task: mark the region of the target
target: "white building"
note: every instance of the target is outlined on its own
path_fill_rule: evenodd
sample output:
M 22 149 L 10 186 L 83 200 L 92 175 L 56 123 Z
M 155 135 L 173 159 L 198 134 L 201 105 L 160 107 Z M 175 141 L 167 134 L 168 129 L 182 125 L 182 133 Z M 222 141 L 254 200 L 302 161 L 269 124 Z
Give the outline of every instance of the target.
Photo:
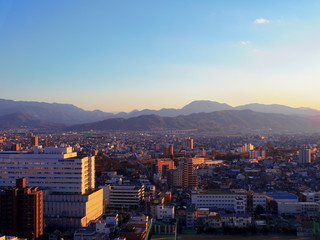
M 109 233 L 117 227 L 119 222 L 119 215 L 116 213 L 110 213 L 106 215 L 105 219 L 101 219 L 97 222 L 95 224 L 96 228 L 96 232 L 104 233 L 109 235 Z
M 173 219 L 175 218 L 175 214 L 174 207 L 175 206 L 171 205 L 159 204 L 161 205 L 157 205 L 156 210 L 156 218 L 160 220 L 166 220 Z
M 145 197 L 145 192 L 144 185 L 109 185 L 105 186 L 100 186 L 100 188 L 102 188 L 104 192 L 104 200 L 107 206 L 113 208 L 137 207 Z
M 44 217 L 46 225 L 55 227 L 72 229 L 87 226 L 91 221 L 95 220 L 103 214 L 103 190 L 98 190 L 94 191 L 95 185 L 95 170 L 94 157 L 78 157 L 76 152 L 73 152 L 71 147 L 53 147 L 44 149 L 40 146 L 34 148 L 32 152 L 20 151 L 0 152 L 0 186 L 14 186 L 16 178 L 27 177 L 27 187 L 39 187 L 44 190 Z
M 112 225 L 117 226 L 119 222 L 119 217 L 118 213 L 108 213 L 107 215 L 106 213 L 105 220 L 106 224 L 108 225 Z
M 252 198 L 253 202 L 252 204 L 253 210 L 254 211 L 258 205 L 261 205 L 264 209 L 265 211 L 267 208 L 266 194 L 254 193 L 253 194 Z
M 319 214 L 320 210 L 320 203 L 312 202 L 278 202 L 278 214 L 293 215 L 297 215 L 301 214 L 309 216 L 316 216 Z
M 192 204 L 194 204 L 198 208 L 209 208 L 217 210 L 217 211 L 226 210 L 232 211 L 238 213 L 244 213 L 246 210 L 247 201 L 247 197 L 245 194 L 229 193 L 218 193 L 202 192 L 204 193 L 200 193 L 192 194 L 191 199 Z
M 30 187 L 37 186 L 43 189 L 49 189 L 53 192 L 66 193 L 83 194 L 95 187 L 94 170 L 95 166 L 94 161 L 94 157 L 77 157 L 77 153 L 72 151 L 72 147 L 63 147 L 57 148 L 55 147 L 43 149 L 41 146 L 35 147 L 33 152 L 19 152 L 21 151 L 0 152 L 0 186 L 15 186 L 15 179 L 24 177 L 27 178 L 27 186 Z
M 73 195 L 65 194 L 45 194 L 44 199 L 44 213 L 45 221 L 47 225 L 49 224 L 57 226 L 62 226 L 70 228 L 75 228 L 84 227 L 88 226 L 90 222 L 95 220 L 99 218 L 103 213 L 103 189 L 99 189 L 89 194 L 77 194 Z
M 302 192 L 302 196 L 303 200 L 301 201 L 312 202 L 316 202 L 320 201 L 320 192 L 304 192 L 303 194 Z

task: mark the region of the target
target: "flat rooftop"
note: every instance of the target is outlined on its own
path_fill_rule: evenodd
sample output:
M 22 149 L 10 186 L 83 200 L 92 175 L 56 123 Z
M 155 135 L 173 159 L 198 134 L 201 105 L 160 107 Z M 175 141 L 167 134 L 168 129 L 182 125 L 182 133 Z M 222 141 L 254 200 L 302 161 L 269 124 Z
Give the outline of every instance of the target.
M 268 197 L 270 197 L 274 199 L 284 199 L 297 200 L 298 198 L 299 197 L 295 195 L 287 192 L 267 192 L 266 195 Z

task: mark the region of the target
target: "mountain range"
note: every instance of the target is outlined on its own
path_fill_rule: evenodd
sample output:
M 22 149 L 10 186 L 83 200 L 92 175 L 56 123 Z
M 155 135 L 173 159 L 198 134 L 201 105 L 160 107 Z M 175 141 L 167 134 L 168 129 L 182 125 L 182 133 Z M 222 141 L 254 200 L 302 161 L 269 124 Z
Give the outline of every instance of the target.
M 315 119 L 302 116 L 290 116 L 282 114 L 272 113 L 265 113 L 255 112 L 251 110 L 224 110 L 207 113 L 196 113 L 188 115 L 182 115 L 175 117 L 163 117 L 156 115 L 144 115 L 127 119 L 123 118 L 117 118 L 109 119 L 92 123 L 76 125 L 67 128 L 67 130 L 76 131 L 102 130 L 109 131 L 117 130 L 122 131 L 129 131 L 180 130 L 184 130 L 213 131 L 217 133 L 263 133 L 270 132 L 274 133 L 299 132 L 318 132 L 320 129 L 320 124 L 316 124 Z
M 194 101 L 180 109 L 166 108 L 158 110 L 153 110 L 145 109 L 140 111 L 136 110 L 128 113 L 122 112 L 115 114 L 97 110 L 93 111 L 87 111 L 70 104 L 18 101 L 0 99 L 0 129 L 17 128 L 23 126 L 35 128 L 51 128 L 73 130 L 140 130 L 173 129 L 187 129 L 210 130 L 222 132 L 230 130 L 246 132 L 250 131 L 265 130 L 298 132 L 299 131 L 318 131 L 319 127 L 317 123 L 320 115 L 320 111 L 315 109 L 307 108 L 294 108 L 282 105 L 267 105 L 255 103 L 234 107 L 224 103 L 220 103 L 212 101 Z

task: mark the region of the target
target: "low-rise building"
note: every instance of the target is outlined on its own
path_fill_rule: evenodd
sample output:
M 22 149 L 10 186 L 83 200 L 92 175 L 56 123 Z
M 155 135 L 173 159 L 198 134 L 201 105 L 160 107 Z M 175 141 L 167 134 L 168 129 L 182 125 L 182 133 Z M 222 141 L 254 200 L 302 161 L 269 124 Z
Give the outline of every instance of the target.
M 170 220 L 175 218 L 175 213 L 174 209 L 175 209 L 173 205 L 169 205 L 162 204 L 158 205 L 157 206 L 157 210 L 156 218 L 160 220 Z
M 109 185 L 105 186 L 102 186 L 104 193 L 104 199 L 108 208 L 125 208 L 136 207 L 143 201 L 145 196 L 144 185 Z
M 88 226 L 90 222 L 95 220 L 102 216 L 103 212 L 103 192 L 101 188 L 90 193 L 80 195 L 78 194 L 73 195 L 59 194 L 44 194 L 44 215 L 46 224 L 49 225 L 64 229 L 69 228 L 75 229 Z
M 278 205 L 278 214 L 291 215 L 297 215 L 316 216 L 319 214 L 320 210 L 320 203 L 312 202 L 285 202 L 281 201 L 277 203 Z
M 247 201 L 247 197 L 245 194 L 229 193 L 221 193 L 215 192 L 206 191 L 199 193 L 193 193 L 191 197 L 192 204 L 199 208 L 209 208 L 218 211 L 230 211 L 238 213 L 244 213 L 246 210 Z
M 73 236 L 74 238 L 72 239 L 77 240 L 107 240 L 109 239 L 108 235 L 100 232 L 98 232 L 94 229 L 96 228 L 83 228 L 76 231 L 75 232 Z

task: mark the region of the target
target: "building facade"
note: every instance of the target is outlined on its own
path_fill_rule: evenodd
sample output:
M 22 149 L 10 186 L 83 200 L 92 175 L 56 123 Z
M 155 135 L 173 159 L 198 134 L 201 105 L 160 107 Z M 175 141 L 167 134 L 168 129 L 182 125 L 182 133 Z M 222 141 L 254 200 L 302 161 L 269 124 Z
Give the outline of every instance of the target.
M 192 194 L 191 199 L 192 204 L 199 208 L 208 208 L 213 209 L 217 211 L 224 211 L 226 210 L 231 211 L 237 213 L 245 213 L 246 211 L 247 201 L 247 197 L 245 194 L 227 193 L 215 193 L 206 192 L 202 193 L 198 193 Z
M 75 229 L 80 227 L 84 227 L 88 226 L 90 222 L 95 220 L 99 218 L 103 213 L 103 191 L 101 188 L 90 193 L 84 194 L 45 194 L 44 199 L 44 214 L 46 221 L 47 225 L 58 226 L 62 228 L 66 228 Z
M 144 200 L 145 194 L 145 190 L 144 185 L 108 185 L 106 186 L 101 186 L 102 189 L 103 187 L 104 195 L 104 199 L 106 203 L 107 207 L 114 208 L 125 208 L 136 207 Z
M 18 151 L 4 152 L 0 152 L 0 186 L 14 186 L 16 178 L 26 177 L 28 180 L 28 187 L 39 187 L 43 189 L 49 189 L 53 192 L 66 193 L 83 194 L 95 187 L 94 170 L 94 157 L 77 157 L 77 153 L 72 151 L 72 147 L 62 147 L 58 148 L 54 147 L 44 149 L 40 146 L 35 146 L 32 152 L 22 152 Z
M 0 233 L 7 235 L 13 235 L 21 238 L 36 239 L 40 237 L 43 233 L 44 224 L 43 219 L 43 192 L 36 187 L 26 188 L 26 179 L 24 178 L 22 179 L 17 179 L 16 187 L 7 187 L 0 192 Z
M 94 157 L 88 156 L 77 156 L 77 153 L 72 151 L 72 147 L 51 147 L 43 149 L 41 146 L 35 146 L 31 152 L 21 151 L 0 152 L 0 187 L 9 187 L 14 185 L 16 178 L 23 177 L 28 178 L 27 187 L 38 187 L 43 190 L 44 194 L 43 212 L 47 228 L 64 229 L 73 229 L 87 226 L 92 221 L 101 216 L 103 212 L 103 190 L 95 190 L 95 168 Z

